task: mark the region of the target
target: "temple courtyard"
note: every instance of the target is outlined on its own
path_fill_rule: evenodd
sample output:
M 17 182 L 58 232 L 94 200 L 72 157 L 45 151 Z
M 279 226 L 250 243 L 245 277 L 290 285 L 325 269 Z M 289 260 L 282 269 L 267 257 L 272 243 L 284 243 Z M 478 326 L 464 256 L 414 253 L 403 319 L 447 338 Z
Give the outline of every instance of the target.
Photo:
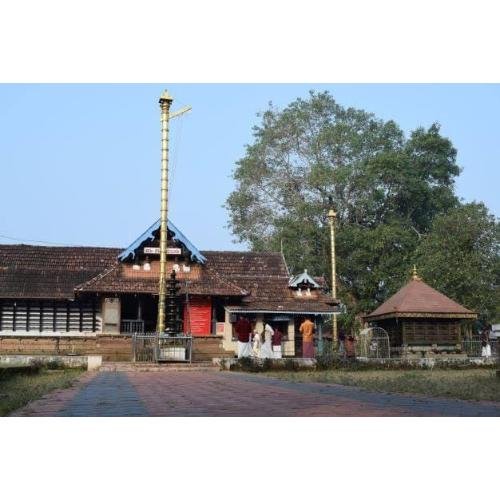
M 376 392 L 360 388 L 331 383 L 299 382 L 256 374 L 223 372 L 208 368 L 198 370 L 170 371 L 111 371 L 89 372 L 82 375 L 72 387 L 54 391 L 14 412 L 11 416 L 201 416 L 207 417 L 226 416 L 465 416 L 500 416 L 500 402 L 468 401 L 407 394 Z

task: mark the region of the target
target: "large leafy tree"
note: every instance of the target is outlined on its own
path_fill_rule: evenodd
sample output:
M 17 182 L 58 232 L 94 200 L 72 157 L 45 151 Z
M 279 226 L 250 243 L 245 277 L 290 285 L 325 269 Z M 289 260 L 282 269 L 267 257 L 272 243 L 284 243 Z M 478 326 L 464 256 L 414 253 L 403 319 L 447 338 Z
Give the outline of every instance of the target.
M 238 161 L 233 174 L 237 186 L 227 200 L 231 229 L 239 241 L 247 242 L 253 250 L 283 250 L 291 271 L 298 272 L 306 268 L 316 274 L 329 276 L 329 240 L 326 214 L 332 203 L 338 214 L 337 241 L 338 269 L 341 296 L 354 313 L 369 310 L 397 289 L 408 275 L 417 243 L 429 229 L 435 217 L 458 205 L 453 189 L 455 177 L 459 174 L 455 149 L 449 140 L 441 136 L 438 124 L 413 131 L 408 138 L 394 121 L 384 121 L 365 111 L 340 106 L 328 92 L 319 93 L 311 92 L 307 99 L 298 99 L 282 110 L 271 107 L 261 115 L 261 124 L 253 129 L 253 143 L 247 146 L 245 156 Z
M 419 265 L 419 272 L 427 282 L 464 305 L 474 310 L 492 323 L 500 318 L 500 225 L 482 203 L 473 203 L 463 205 L 435 218 L 430 232 L 424 236 L 416 251 L 416 259 Z

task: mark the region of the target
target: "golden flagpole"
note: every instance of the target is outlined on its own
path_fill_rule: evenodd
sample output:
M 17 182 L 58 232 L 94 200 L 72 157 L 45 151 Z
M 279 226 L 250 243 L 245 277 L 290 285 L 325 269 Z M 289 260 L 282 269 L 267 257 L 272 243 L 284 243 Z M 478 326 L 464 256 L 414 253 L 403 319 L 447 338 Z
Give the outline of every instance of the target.
M 332 285 L 332 298 L 335 299 L 337 298 L 336 289 L 336 265 L 335 242 L 335 224 L 337 213 L 331 208 L 328 213 L 328 220 L 330 228 L 331 258 Z M 336 314 L 332 314 L 332 325 L 333 347 L 335 348 L 337 341 L 338 336 L 337 333 L 337 318 Z
M 157 324 L 157 332 L 161 333 L 165 333 L 165 306 L 166 290 L 167 268 L 167 250 L 168 228 L 168 163 L 169 141 L 169 125 L 170 119 L 190 111 L 191 107 L 187 106 L 176 112 L 170 113 L 170 108 L 173 102 L 173 98 L 166 89 L 161 95 L 159 100 L 161 115 L 161 196 L 160 219 L 160 260 L 159 293 Z
M 172 96 L 165 90 L 161 95 L 159 101 L 161 113 L 161 196 L 160 219 L 160 265 L 159 288 L 158 316 L 157 319 L 157 332 L 161 333 L 165 333 L 165 308 L 166 286 L 167 243 L 168 233 L 167 229 L 168 221 L 168 152 L 170 108 L 173 101 Z

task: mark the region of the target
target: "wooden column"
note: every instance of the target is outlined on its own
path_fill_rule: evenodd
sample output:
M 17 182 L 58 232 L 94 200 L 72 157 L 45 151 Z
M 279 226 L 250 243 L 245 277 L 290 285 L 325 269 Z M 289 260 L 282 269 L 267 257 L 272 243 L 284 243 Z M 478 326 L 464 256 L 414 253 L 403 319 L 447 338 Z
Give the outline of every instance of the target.
M 138 299 L 137 308 L 137 318 L 138 320 L 142 320 L 142 297 L 139 295 L 137 299 Z

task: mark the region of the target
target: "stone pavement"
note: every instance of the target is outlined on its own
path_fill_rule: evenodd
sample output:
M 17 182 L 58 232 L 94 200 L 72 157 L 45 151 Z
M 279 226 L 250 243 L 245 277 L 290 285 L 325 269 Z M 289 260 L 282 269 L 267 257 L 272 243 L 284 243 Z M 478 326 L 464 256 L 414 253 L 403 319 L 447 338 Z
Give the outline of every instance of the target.
M 129 382 L 125 374 L 119 372 L 113 373 L 105 372 L 100 374 L 81 389 L 69 403 L 56 414 L 59 416 L 76 416 L 80 417 L 91 416 L 110 416 L 114 417 L 127 416 L 145 416 L 148 414 L 144 405 L 139 396 L 134 388 Z
M 418 396 L 369 392 L 358 388 L 328 384 L 287 382 L 258 375 L 223 372 L 193 371 L 179 372 L 104 372 L 84 375 L 77 387 L 54 392 L 14 413 L 15 416 L 336 416 L 500 416 L 500 403 L 472 402 Z

